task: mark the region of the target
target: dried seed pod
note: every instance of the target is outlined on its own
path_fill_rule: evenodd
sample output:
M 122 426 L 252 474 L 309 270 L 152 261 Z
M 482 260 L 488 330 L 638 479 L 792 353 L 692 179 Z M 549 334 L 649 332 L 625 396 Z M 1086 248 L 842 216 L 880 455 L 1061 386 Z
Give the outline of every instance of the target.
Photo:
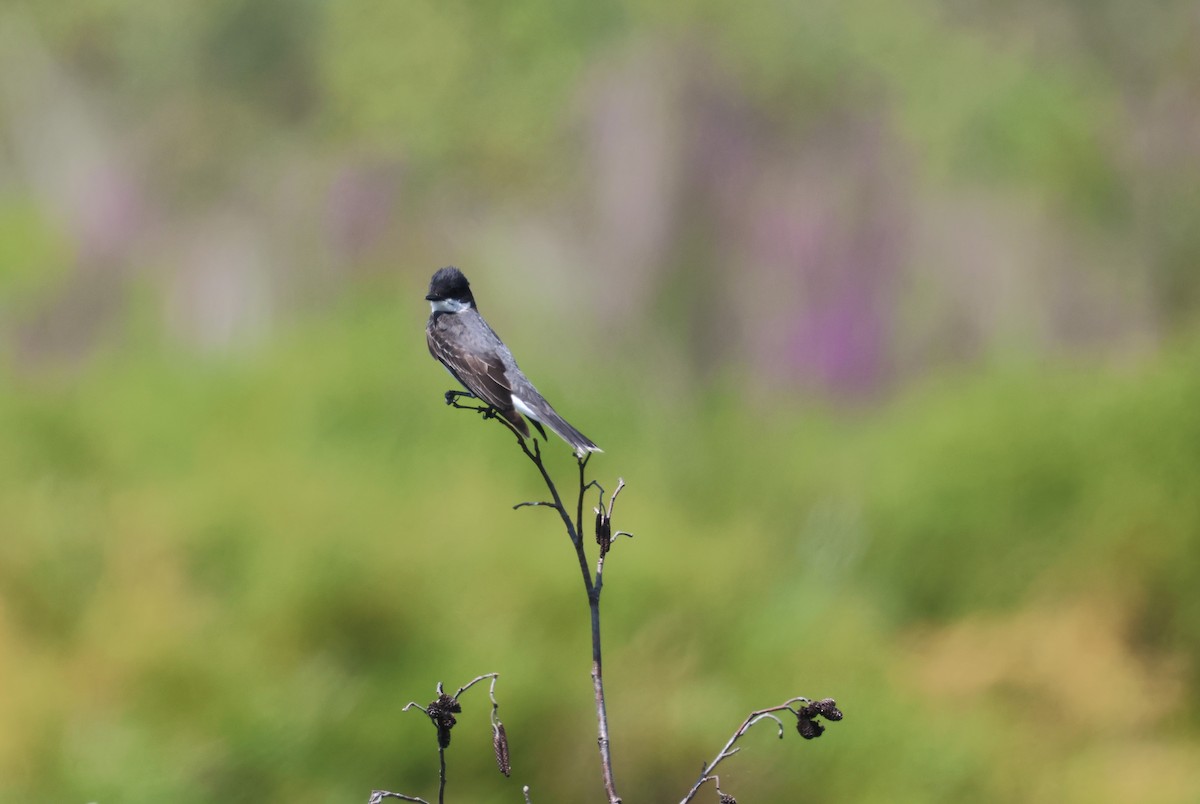
M 814 720 L 804 717 L 799 717 L 797 721 L 797 731 L 804 739 L 809 740 L 819 737 L 824 731 L 824 726 Z
M 604 557 L 610 549 L 612 540 L 611 529 L 611 521 L 603 510 L 597 508 L 596 512 L 595 529 L 595 539 L 600 549 L 600 556 Z
M 498 720 L 493 726 L 493 743 L 495 755 L 498 767 L 501 773 L 506 777 L 511 776 L 511 766 L 509 754 L 509 748 L 505 728 L 502 722 Z
M 811 708 L 828 720 L 833 721 L 839 721 L 843 718 L 843 714 L 837 707 L 835 700 L 831 698 L 826 698 L 811 704 Z

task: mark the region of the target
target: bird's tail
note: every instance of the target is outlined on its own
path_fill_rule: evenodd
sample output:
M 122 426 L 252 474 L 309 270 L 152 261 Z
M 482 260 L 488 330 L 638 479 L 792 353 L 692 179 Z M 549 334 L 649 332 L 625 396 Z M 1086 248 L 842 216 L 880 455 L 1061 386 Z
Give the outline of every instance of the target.
M 581 457 L 590 452 L 603 452 L 597 445 L 566 421 L 540 396 L 532 405 L 514 396 L 514 402 L 518 410 L 532 420 L 535 424 L 539 422 L 544 425 L 570 445 L 577 456 Z
M 587 453 L 603 451 L 593 442 L 570 424 L 551 408 L 548 417 L 543 420 L 544 424 L 572 447 L 577 457 L 582 457 Z

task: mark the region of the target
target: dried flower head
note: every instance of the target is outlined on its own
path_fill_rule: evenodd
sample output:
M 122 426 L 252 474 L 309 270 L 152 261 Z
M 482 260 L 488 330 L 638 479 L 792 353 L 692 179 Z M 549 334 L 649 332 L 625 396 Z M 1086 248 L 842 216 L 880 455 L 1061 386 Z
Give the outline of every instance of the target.
M 735 797 L 731 795 L 726 793 L 722 793 L 719 800 L 719 804 L 737 804 L 737 801 Z
M 462 712 L 460 703 L 454 698 L 446 693 L 442 693 L 426 707 L 426 712 L 436 727 L 439 747 L 444 749 L 449 746 L 451 737 L 450 731 L 457 722 L 453 714 Z

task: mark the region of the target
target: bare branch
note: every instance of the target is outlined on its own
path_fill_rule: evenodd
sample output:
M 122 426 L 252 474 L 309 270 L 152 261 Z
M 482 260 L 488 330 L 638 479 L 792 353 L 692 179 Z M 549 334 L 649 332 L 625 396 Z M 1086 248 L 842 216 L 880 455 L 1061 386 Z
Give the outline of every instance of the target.
M 613 779 L 605 697 L 602 674 L 599 607 L 602 563 L 598 567 L 595 577 L 590 573 L 582 535 L 583 527 L 582 516 L 586 492 L 594 486 L 601 489 L 601 504 L 603 504 L 603 489 L 594 481 L 587 481 L 586 469 L 592 453 L 576 456 L 579 475 L 578 491 L 573 519 L 543 461 L 540 445 L 538 439 L 526 439 L 503 417 L 489 416 L 485 414 L 484 418 L 496 418 L 513 433 L 521 450 L 538 471 L 551 497 L 551 501 L 529 501 L 514 505 L 514 510 L 526 507 L 549 507 L 558 512 L 567 535 L 575 550 L 589 606 L 592 638 L 592 675 L 598 722 L 598 743 L 601 759 L 602 773 L 609 804 L 620 804 Z M 447 394 L 447 403 L 459 407 L 479 410 L 473 406 L 460 405 Z M 610 502 L 605 521 L 612 514 Z M 602 549 L 602 554 L 608 550 L 606 544 Z
M 367 804 L 380 804 L 384 798 L 394 798 L 411 802 L 419 802 L 419 804 L 430 804 L 426 800 L 421 798 L 388 791 L 376 790 L 372 792 Z
M 490 693 L 491 699 L 494 706 L 496 705 L 494 694 L 494 689 L 495 683 L 499 676 L 499 673 L 487 673 L 479 676 L 473 679 L 458 689 L 458 690 L 452 697 L 457 700 L 459 696 L 476 684 L 486 679 L 490 679 L 492 683 Z
M 438 736 L 439 774 L 439 786 L 438 803 L 443 804 L 447 779 L 445 752 L 450 743 L 450 733 L 457 721 L 454 715 L 462 711 L 457 699 L 473 686 L 485 680 L 490 680 L 489 695 L 492 705 L 490 718 L 494 732 L 499 728 L 500 735 L 503 736 L 503 727 L 497 716 L 498 703 L 495 696 L 495 687 L 499 673 L 487 673 L 476 677 L 458 688 L 453 697 L 446 694 L 443 682 L 439 681 L 436 685 L 437 698 L 426 707 L 411 701 L 403 707 L 402 712 L 417 709 L 424 713 L 434 723 Z M 423 799 L 409 797 L 385 791 L 374 791 L 370 804 L 377 804 L 382 798 L 393 797 L 411 801 L 423 801 Z M 507 744 L 505 739 L 505 763 L 500 763 L 503 771 L 507 760 Z
M 446 403 L 455 407 L 480 411 L 485 419 L 495 418 L 513 433 L 521 450 L 537 469 L 552 499 L 548 501 L 529 501 L 513 505 L 514 510 L 526 507 L 548 507 L 556 510 L 575 549 L 589 605 L 593 650 L 592 673 L 598 724 L 598 742 L 605 790 L 610 804 L 621 804 L 613 779 L 601 656 L 600 607 L 605 559 L 615 539 L 621 536 L 634 537 L 631 532 L 621 530 L 613 531 L 611 522 L 618 497 L 625 486 L 624 478 L 619 478 L 616 487 L 605 502 L 606 491 L 598 481 L 586 479 L 586 469 L 592 453 L 576 455 L 578 470 L 578 490 L 572 517 L 542 459 L 540 441 L 523 437 L 514 425 L 491 408 L 458 404 L 458 396 L 471 396 L 460 392 L 446 392 Z M 831 698 L 815 702 L 798 695 L 779 705 L 750 713 L 714 758 L 702 768 L 700 776 L 679 804 L 689 804 L 704 784 L 713 780 L 723 801 L 734 799 L 721 791 L 719 778 L 713 773 L 719 764 L 740 751 L 736 743 L 754 725 L 768 719 L 776 723 L 779 739 L 783 738 L 785 730 L 783 722 L 775 713 L 787 710 L 797 717 L 797 730 L 805 740 L 820 736 L 825 729 L 816 719 L 841 720 L 842 714 Z M 592 509 L 595 515 L 595 536 L 599 549 L 594 574 L 589 568 L 582 537 L 584 497 L 594 486 L 598 491 L 598 505 Z M 493 695 L 493 727 L 497 748 L 497 758 L 502 770 L 506 767 L 499 746 L 503 725 L 498 726 L 495 700 Z M 525 801 L 529 804 L 529 787 L 524 787 Z M 797 701 L 806 703 L 799 710 L 792 707 Z M 473 684 L 487 676 L 474 679 Z
M 737 753 L 740 749 L 734 745 L 751 727 L 762 720 L 769 719 L 775 721 L 779 728 L 779 736 L 782 740 L 784 733 L 783 723 L 773 713 L 783 711 L 797 712 L 790 705 L 802 701 L 807 703 L 811 700 L 801 695 L 790 699 L 779 705 L 751 712 L 734 733 L 714 759 L 704 767 L 699 778 L 679 804 L 686 804 L 692 800 L 703 785 L 708 781 L 717 778 L 711 774 L 721 762 Z
M 577 499 L 577 504 L 575 524 L 575 531 L 579 538 L 582 539 L 583 526 L 582 521 L 582 516 L 585 493 L 591 484 L 586 479 L 585 472 L 592 453 L 588 452 L 581 457 L 577 456 L 577 460 L 579 475 L 579 491 Z

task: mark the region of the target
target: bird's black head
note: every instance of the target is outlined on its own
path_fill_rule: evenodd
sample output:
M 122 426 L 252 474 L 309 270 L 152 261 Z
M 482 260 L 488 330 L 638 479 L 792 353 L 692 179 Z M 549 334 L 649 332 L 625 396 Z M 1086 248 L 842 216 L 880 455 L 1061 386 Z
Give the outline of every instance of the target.
M 432 303 L 434 309 L 450 312 L 474 306 L 475 302 L 467 279 L 460 270 L 452 266 L 448 266 L 438 270 L 431 279 L 429 291 L 425 298 Z

